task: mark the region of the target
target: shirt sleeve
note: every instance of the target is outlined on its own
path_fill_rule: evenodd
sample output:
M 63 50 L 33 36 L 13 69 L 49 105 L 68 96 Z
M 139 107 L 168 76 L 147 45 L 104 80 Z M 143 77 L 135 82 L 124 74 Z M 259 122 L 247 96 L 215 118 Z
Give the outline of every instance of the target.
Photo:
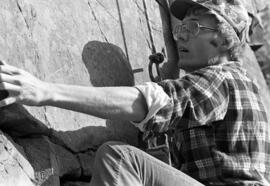
M 147 104 L 148 110 L 148 112 L 144 120 L 138 123 L 134 122 L 130 122 L 137 127 L 142 131 L 146 130 L 145 129 L 145 126 L 150 119 L 163 107 L 170 103 L 172 101 L 170 97 L 164 92 L 163 88 L 156 83 L 152 82 L 146 82 L 148 83 L 143 83 L 145 84 L 135 86 L 135 88 L 136 88 L 143 94 Z
M 227 111 L 229 99 L 229 89 L 223 73 L 221 73 L 221 69 L 211 69 L 206 68 L 187 75 L 180 79 L 174 80 L 166 80 L 158 83 L 169 97 L 171 101 L 158 110 L 145 126 L 144 131 L 148 133 L 158 133 L 168 131 L 166 130 L 176 128 L 185 129 L 202 125 L 206 125 L 214 121 L 221 120 L 224 118 Z

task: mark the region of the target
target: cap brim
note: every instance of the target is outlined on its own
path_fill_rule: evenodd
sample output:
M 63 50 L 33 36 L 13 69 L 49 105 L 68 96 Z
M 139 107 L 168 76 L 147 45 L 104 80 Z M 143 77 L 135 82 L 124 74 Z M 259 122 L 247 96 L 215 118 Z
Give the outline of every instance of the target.
M 171 4 L 170 8 L 170 12 L 171 10 L 172 15 L 181 20 L 183 20 L 183 19 L 185 16 L 189 8 L 193 7 L 192 6 L 196 5 L 203 6 L 191 0 L 176 0 Z

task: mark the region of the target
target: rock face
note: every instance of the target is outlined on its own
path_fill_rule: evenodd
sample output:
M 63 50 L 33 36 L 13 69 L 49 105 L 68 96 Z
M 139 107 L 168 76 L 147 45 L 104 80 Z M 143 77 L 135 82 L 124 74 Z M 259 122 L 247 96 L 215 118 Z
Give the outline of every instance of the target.
M 0 57 L 10 64 L 25 69 L 44 81 L 89 86 L 130 86 L 149 80 L 148 69 L 148 57 L 155 47 L 157 52 L 163 51 L 169 61 L 163 68 L 162 73 L 165 77 L 170 77 L 171 65 L 175 58 L 175 53 L 171 49 L 168 53 L 167 48 L 173 46 L 170 38 L 163 38 L 164 32 L 168 31 L 169 25 L 165 20 L 169 19 L 168 15 L 159 6 L 155 1 L 128 0 L 46 0 L 1 0 L 0 5 L 0 46 L 1 52 Z M 123 121 L 114 121 L 104 120 L 86 115 L 61 109 L 49 107 L 25 107 L 17 105 L 13 105 L 8 107 L 0 109 L 0 130 L 6 133 L 0 133 L 0 185 L 10 186 L 19 185 L 27 186 L 34 185 L 58 185 L 62 184 L 69 185 L 68 180 L 86 182 L 90 180 L 94 152 L 101 143 L 110 140 L 120 140 L 137 146 L 137 137 L 138 131 L 130 123 Z M 0 92 L 0 99 L 6 97 L 5 92 Z
M 23 149 L 14 143 L 14 142 L 11 138 L 6 136 L 4 133 L 0 132 L 0 176 L 1 174 L 0 184 L 1 186 L 8 185 L 14 185 L 23 186 L 25 185 L 34 186 L 36 182 L 34 182 L 35 180 L 35 173 L 33 168 L 29 162 L 27 160 Z
M 256 52 L 256 56 L 260 64 L 262 70 L 266 79 L 268 85 L 270 88 L 270 58 L 269 54 L 270 50 L 270 27 L 269 23 L 270 13 L 270 2 L 266 0 L 261 0 L 262 3 L 263 1 L 263 9 L 261 10 L 259 15 L 262 20 L 262 24 L 264 29 L 264 46 L 261 48 Z
M 244 0 L 245 4 L 248 10 L 257 17 L 258 22 L 254 24 L 261 25 L 261 26 L 263 30 L 260 32 L 255 33 L 253 38 L 250 38 L 253 40 L 254 44 L 262 43 L 264 45 L 257 50 L 256 50 L 255 54 L 262 70 L 264 76 L 268 85 L 269 88 L 270 86 L 270 62 L 269 64 L 270 59 L 269 55 L 270 49 L 270 27 L 269 23 L 270 13 L 270 1 L 266 0 Z M 259 25 L 258 27 L 256 28 L 261 29 Z
M 178 61 L 174 43 L 171 36 L 170 24 L 176 24 L 176 20 L 168 15 L 168 3 L 173 1 L 161 0 L 159 5 L 156 1 L 138 0 L 12 0 L 0 0 L 0 6 L 0 59 L 4 59 L 10 64 L 25 69 L 44 81 L 89 86 L 130 86 L 150 80 L 148 72 L 148 57 L 154 50 L 165 54 L 166 63 L 162 64 L 161 73 L 164 78 L 178 77 L 179 71 L 172 66 Z M 87 185 L 91 177 L 93 160 L 95 155 L 95 151 L 99 145 L 108 140 L 121 140 L 136 146 L 138 131 L 129 122 L 104 120 L 87 115 L 51 107 L 26 107 L 18 105 L 12 105 L 5 108 L 0 108 L 0 186 L 30 186 L 39 185 L 46 186 L 73 185 Z M 259 68 L 253 69 L 253 73 L 260 73 L 256 78 L 263 90 L 269 95 Z M 249 66 L 257 65 L 255 60 L 250 60 Z M 6 96 L 6 92 L 0 92 L 0 100 Z
M 246 47 L 246 51 L 245 60 L 246 61 L 245 66 L 249 74 L 258 85 L 262 96 L 263 101 L 268 112 L 268 118 L 270 115 L 270 102 L 269 98 L 270 76 L 270 65 L 269 61 L 270 43 L 270 29 L 269 25 L 270 9 L 270 2 L 266 0 L 246 0 L 245 3 L 246 7 L 252 15 L 253 19 L 255 17 L 257 21 L 255 25 L 257 24 L 256 28 L 252 31 L 253 37 L 251 37 L 251 44 L 255 45 L 254 50 L 255 48 L 255 53 L 252 53 L 248 47 Z M 255 47 L 258 43 L 263 45 L 259 48 Z

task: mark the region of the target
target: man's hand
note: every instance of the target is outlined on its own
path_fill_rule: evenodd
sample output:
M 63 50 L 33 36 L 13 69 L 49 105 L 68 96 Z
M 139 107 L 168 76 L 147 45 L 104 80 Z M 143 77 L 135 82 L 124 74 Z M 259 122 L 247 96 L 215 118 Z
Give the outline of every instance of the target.
M 25 71 L 10 65 L 9 65 L 3 61 L 0 61 L 0 90 L 3 90 L 8 92 L 8 97 L 2 100 L 0 100 L 0 107 L 6 106 L 14 103 L 18 103 L 27 105 L 32 106 L 41 106 L 43 102 L 44 101 L 48 91 L 48 84 L 38 79 L 29 73 Z

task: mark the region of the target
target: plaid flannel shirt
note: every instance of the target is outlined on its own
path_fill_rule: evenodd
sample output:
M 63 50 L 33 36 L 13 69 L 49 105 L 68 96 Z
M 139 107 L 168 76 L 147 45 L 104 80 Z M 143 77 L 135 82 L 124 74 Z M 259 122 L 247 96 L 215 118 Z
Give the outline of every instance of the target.
M 269 185 L 270 179 L 270 131 L 265 109 L 259 95 L 257 86 L 247 77 L 239 62 L 231 62 L 227 64 L 212 66 L 201 69 L 176 80 L 166 80 L 158 83 L 171 99 L 169 103 L 158 111 L 148 122 L 144 127 L 144 136 L 149 138 L 155 134 L 167 131 L 173 131 L 174 147 L 172 150 L 172 156 L 177 157 L 176 168 L 207 185 Z

